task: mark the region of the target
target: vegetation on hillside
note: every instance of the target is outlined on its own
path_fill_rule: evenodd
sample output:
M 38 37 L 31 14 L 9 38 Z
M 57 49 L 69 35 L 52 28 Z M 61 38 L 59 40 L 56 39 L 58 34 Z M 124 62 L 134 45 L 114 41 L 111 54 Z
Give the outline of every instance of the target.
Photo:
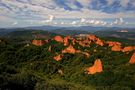
M 71 54 L 65 53 L 63 59 L 59 61 L 56 61 L 52 58 L 56 55 L 61 53 L 61 50 L 65 48 L 62 43 L 59 43 L 53 40 L 49 42 L 42 46 L 35 46 L 31 44 L 28 46 L 24 44 L 13 43 L 12 40 L 4 39 L 1 38 L 0 47 L 0 89 L 3 90 L 135 90 L 135 66 L 133 63 L 132 65 L 128 63 L 133 52 L 128 53 L 128 54 L 121 52 L 113 52 L 109 47 L 96 45 L 97 44 L 93 44 L 92 43 L 90 47 L 84 47 L 80 46 L 81 51 L 82 50 L 86 50 L 90 52 L 90 56 L 91 57 L 87 58 L 82 54 L 76 53 L 78 54 Z M 88 75 L 85 71 L 86 68 L 93 65 L 94 61 L 98 58 L 102 60 L 104 72 L 98 73 L 92 75 Z M 51 45 L 53 49 L 49 53 L 48 49 L 50 45 Z M 75 44 L 75 48 L 77 49 L 79 45 Z M 96 51 L 98 52 L 94 52 L 94 49 L 98 50 Z M 63 74 L 59 73 L 60 70 Z

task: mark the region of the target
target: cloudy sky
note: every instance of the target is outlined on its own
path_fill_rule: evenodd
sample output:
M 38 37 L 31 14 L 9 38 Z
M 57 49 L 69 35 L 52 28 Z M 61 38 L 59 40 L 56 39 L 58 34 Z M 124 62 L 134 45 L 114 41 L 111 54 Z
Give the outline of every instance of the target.
M 46 25 L 61 26 L 80 26 L 84 25 L 95 26 L 105 26 L 110 27 L 114 26 L 127 27 L 135 27 L 135 0 L 0 0 L 0 27 L 17 27 L 36 26 Z

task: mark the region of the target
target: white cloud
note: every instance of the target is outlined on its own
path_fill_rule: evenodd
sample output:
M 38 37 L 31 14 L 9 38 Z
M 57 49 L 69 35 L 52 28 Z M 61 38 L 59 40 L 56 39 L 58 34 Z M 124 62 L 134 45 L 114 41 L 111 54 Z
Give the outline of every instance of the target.
M 85 22 L 86 20 L 83 18 L 81 18 L 81 23 Z
M 18 23 L 19 22 L 15 22 L 11 25 L 17 25 Z
M 77 23 L 78 22 L 74 21 L 70 24 L 74 25 L 77 24 Z
M 120 18 L 120 22 L 123 23 L 124 22 L 123 18 Z
M 100 21 L 95 21 L 94 25 L 95 24 L 96 25 L 100 23 Z
M 110 23 L 110 25 L 124 25 L 129 23 L 127 22 L 125 22 L 123 18 L 119 18 L 117 19 L 113 22 Z
M 54 18 L 54 16 L 53 15 L 49 15 L 49 20 L 51 23 Z
M 64 23 L 65 22 L 61 22 L 62 26 Z

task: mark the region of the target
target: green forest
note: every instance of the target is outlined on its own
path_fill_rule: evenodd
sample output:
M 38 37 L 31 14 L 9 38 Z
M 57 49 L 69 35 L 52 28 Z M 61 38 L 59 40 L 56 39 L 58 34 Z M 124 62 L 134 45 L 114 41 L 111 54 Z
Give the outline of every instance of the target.
M 29 42 L 29 45 L 23 42 L 26 41 L 26 38 L 30 36 L 30 32 L 28 32 L 28 35 L 16 36 L 16 34 L 10 34 L 10 37 L 12 36 L 12 38 L 4 38 L 6 37 L 0 38 L 0 90 L 135 90 L 135 64 L 130 64 L 128 63 L 133 53 L 133 51 L 128 53 L 119 52 L 115 52 L 111 51 L 111 48 L 106 46 L 100 46 L 94 43 L 91 44 L 90 47 L 83 47 L 76 43 L 74 46 L 74 48 L 78 49 L 78 45 L 80 50 L 88 51 L 90 53 L 90 57 L 88 59 L 85 55 L 77 53 L 78 54 L 73 54 L 65 53 L 63 58 L 59 61 L 54 60 L 53 57 L 60 54 L 63 49 L 67 47 L 68 46 L 65 46 L 61 43 L 52 40 L 42 46 L 36 46 L 30 43 Z M 92 75 L 88 75 L 85 71 L 86 68 L 92 66 L 94 62 L 97 58 L 101 59 L 103 66 L 103 72 L 94 74 Z M 46 33 L 48 39 L 49 38 L 55 36 L 55 34 L 50 35 Z M 31 43 L 34 37 L 31 37 L 27 39 Z M 50 53 L 48 49 L 51 45 L 52 49 Z M 96 51 L 98 52 L 94 52 L 94 49 L 98 50 Z M 16 43 L 18 42 L 22 42 L 24 43 Z M 19 33 L 21 32 L 16 32 Z

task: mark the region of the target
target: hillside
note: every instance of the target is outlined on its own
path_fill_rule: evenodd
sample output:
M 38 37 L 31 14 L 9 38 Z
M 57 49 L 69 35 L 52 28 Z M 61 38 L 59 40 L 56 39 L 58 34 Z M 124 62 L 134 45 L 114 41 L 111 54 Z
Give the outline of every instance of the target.
M 1 38 L 0 43 L 0 89 L 3 90 L 30 90 L 105 90 L 135 90 L 134 82 L 135 84 L 135 62 L 133 54 L 135 50 L 135 46 L 128 46 L 119 42 L 109 41 L 102 39 L 90 34 L 91 35 L 73 37 L 69 36 L 64 37 L 62 36 L 54 36 L 49 39 L 47 38 L 37 38 L 32 41 L 31 44 L 13 44 L 10 40 Z M 28 37 L 29 33 L 25 35 Z
M 55 33 L 59 35 L 63 35 L 67 36 L 68 35 L 72 36 L 80 34 L 89 34 L 90 32 L 89 31 L 81 30 L 69 30 L 59 29 L 61 30 L 57 29 L 59 30 L 47 30 L 50 32 Z
M 106 39 L 107 40 L 111 40 L 118 41 L 129 44 L 134 45 L 135 45 L 135 30 L 104 30 L 102 31 L 98 31 L 94 33 L 94 34 L 98 36 Z
M 135 34 L 134 30 L 132 31 L 128 31 L 128 30 L 124 32 L 125 31 L 120 30 L 112 31 L 114 30 L 110 31 L 99 31 L 95 32 L 95 34 L 106 37 L 110 37 L 121 38 L 125 38 L 133 40 L 135 40 Z

